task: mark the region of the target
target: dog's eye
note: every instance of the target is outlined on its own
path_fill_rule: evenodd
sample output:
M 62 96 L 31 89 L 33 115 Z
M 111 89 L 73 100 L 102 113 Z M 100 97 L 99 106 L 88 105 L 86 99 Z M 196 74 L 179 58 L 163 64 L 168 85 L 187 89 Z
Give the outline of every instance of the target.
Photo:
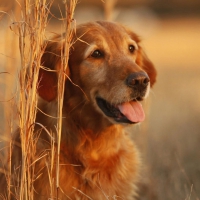
M 100 50 L 96 50 L 90 55 L 95 58 L 99 58 L 103 57 L 103 54 Z
M 129 45 L 129 50 L 132 54 L 135 50 L 136 49 L 134 45 Z

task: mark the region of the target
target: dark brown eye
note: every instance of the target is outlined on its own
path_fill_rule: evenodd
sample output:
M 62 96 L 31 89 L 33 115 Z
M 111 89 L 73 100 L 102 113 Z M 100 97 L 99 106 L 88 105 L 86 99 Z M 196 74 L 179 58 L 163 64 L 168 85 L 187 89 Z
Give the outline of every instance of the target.
M 135 50 L 135 46 L 131 45 L 129 45 L 129 50 L 132 54 Z
M 103 57 L 103 54 L 100 50 L 96 50 L 90 55 L 95 58 L 99 58 Z

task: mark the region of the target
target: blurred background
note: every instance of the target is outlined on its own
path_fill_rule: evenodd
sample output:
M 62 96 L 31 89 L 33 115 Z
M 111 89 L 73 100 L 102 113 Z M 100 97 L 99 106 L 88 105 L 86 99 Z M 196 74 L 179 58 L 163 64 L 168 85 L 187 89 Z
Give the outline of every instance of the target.
M 140 191 L 142 200 L 200 200 L 200 88 L 200 0 L 194 0 L 117 0 L 79 0 L 76 8 L 74 17 L 77 24 L 88 21 L 95 20 L 111 20 L 119 22 L 129 26 L 138 34 L 141 36 L 142 44 L 148 56 L 154 64 L 158 73 L 157 82 L 151 91 L 150 98 L 145 104 L 147 115 L 146 121 L 139 126 L 135 126 L 132 132 L 134 140 L 141 152 L 141 156 L 143 161 L 143 180 Z M 18 70 L 20 63 L 18 44 L 18 37 L 12 26 L 19 19 L 20 13 L 19 4 L 13 0 L 0 0 L 0 100 L 0 127 L 1 141 L 6 140 L 5 134 L 14 128 L 13 122 L 16 118 L 15 109 L 13 98 L 17 92 Z M 53 32 L 61 33 L 60 22 L 58 19 L 63 11 L 63 7 L 62 0 L 55 0 L 51 8 L 52 16 L 47 31 L 47 36 Z

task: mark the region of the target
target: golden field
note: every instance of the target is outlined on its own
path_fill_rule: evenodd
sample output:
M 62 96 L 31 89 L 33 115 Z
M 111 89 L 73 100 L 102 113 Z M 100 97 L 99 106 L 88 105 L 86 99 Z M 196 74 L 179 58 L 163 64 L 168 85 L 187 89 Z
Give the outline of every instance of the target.
M 144 168 L 143 176 L 145 185 L 142 191 L 142 200 L 196 200 L 200 199 L 200 152 L 199 148 L 200 138 L 200 51 L 200 17 L 191 15 L 171 16 L 160 17 L 146 7 L 134 7 L 134 3 L 132 7 L 119 9 L 113 11 L 113 18 L 114 20 L 130 26 L 136 33 L 140 34 L 148 56 L 156 66 L 158 74 L 157 82 L 151 92 L 150 97 L 145 104 L 147 116 L 145 122 L 139 126 L 135 126 L 131 131 L 136 144 L 140 150 Z M 8 139 L 7 135 L 17 126 L 17 116 L 13 97 L 16 97 L 19 90 L 17 85 L 20 63 L 18 39 L 14 24 L 15 18 L 13 13 L 9 11 L 9 14 L 2 14 L 0 20 L 0 123 L 0 129 L 1 139 L 0 148 L 4 149 L 3 142 Z M 81 8 L 81 2 L 75 14 L 76 23 L 82 23 L 83 21 L 105 19 L 101 9 L 97 7 L 87 7 Z M 47 27 L 46 35 L 47 37 L 54 32 L 58 33 L 62 32 L 61 25 L 54 20 Z M 4 159 L 3 152 L 0 158 Z

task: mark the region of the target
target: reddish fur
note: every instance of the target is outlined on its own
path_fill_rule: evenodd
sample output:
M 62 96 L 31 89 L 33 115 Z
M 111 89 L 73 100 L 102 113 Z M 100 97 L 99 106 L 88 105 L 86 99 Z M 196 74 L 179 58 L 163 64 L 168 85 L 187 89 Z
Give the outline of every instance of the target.
M 59 199 L 68 199 L 66 196 L 72 199 L 88 199 L 85 195 L 95 200 L 102 200 L 107 198 L 111 199 L 116 196 L 126 200 L 133 199 L 136 194 L 136 184 L 138 180 L 138 175 L 140 167 L 140 161 L 137 150 L 131 140 L 125 132 L 122 124 L 118 124 L 109 119 L 101 112 L 95 103 L 95 95 L 100 94 L 104 96 L 108 101 L 115 101 L 116 104 L 122 101 L 122 98 L 130 98 L 131 90 L 123 83 L 128 74 L 139 71 L 146 71 L 150 78 L 151 86 L 155 83 L 156 73 L 152 63 L 148 59 L 140 46 L 140 40 L 136 34 L 120 25 L 108 22 L 95 22 L 81 25 L 77 29 L 75 39 L 79 37 L 87 43 L 76 41 L 71 50 L 69 61 L 69 70 L 67 73 L 73 82 L 66 80 L 65 91 L 63 114 L 63 126 L 61 144 L 60 163 L 65 165 L 60 165 L 60 187 L 62 191 L 59 192 Z M 40 100 L 39 106 L 42 111 L 50 115 L 56 116 L 57 76 L 55 72 L 49 72 L 41 69 L 40 73 L 39 82 L 38 93 L 45 100 Z M 56 37 L 47 43 L 46 49 L 41 61 L 42 65 L 52 70 L 58 70 L 60 63 L 60 56 L 62 49 L 62 42 L 60 37 Z M 47 199 L 50 195 L 49 179 L 45 162 L 49 158 L 45 157 L 36 164 L 35 172 L 39 171 L 43 173 L 35 182 L 36 199 Z M 87 48 L 87 44 L 108 45 L 109 51 L 109 59 L 104 59 L 82 58 Z M 42 124 L 50 130 L 55 132 L 56 119 L 48 117 L 39 112 L 36 121 Z M 138 45 L 139 47 L 135 62 L 127 52 L 123 42 L 132 38 Z M 38 152 L 42 153 L 50 148 L 48 135 L 42 129 L 41 138 L 38 143 Z M 57 176 L 53 167 L 53 177 Z M 36 131 L 41 129 L 41 127 L 36 127 Z M 84 195 L 76 190 L 80 190 Z

